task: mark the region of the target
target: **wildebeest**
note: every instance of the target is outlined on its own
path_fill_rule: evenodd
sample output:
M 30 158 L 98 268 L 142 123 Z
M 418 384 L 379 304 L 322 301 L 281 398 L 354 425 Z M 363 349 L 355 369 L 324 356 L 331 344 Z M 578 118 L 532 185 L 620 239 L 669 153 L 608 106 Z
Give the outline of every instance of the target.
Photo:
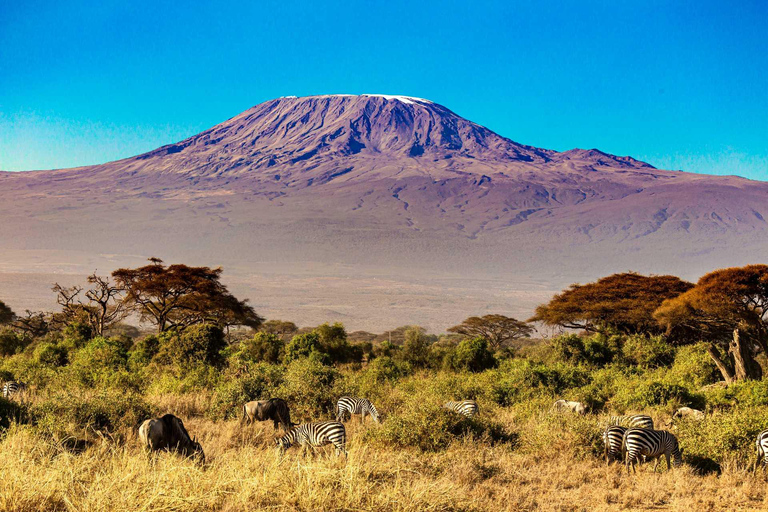
M 191 438 L 184 426 L 182 420 L 172 414 L 167 414 L 161 417 L 149 419 L 143 422 L 139 429 L 139 437 L 142 445 L 150 451 L 158 451 L 163 450 L 176 452 L 188 457 L 195 457 L 204 462 L 205 458 L 202 447 L 195 439 Z
M 672 421 L 683 419 L 689 419 L 698 421 L 703 420 L 705 416 L 704 412 L 699 410 L 688 407 L 681 407 L 674 413 L 672 417 Z
M 243 405 L 243 415 L 241 419 L 241 423 L 244 421 L 250 424 L 255 421 L 265 421 L 272 420 L 276 431 L 279 424 L 286 433 L 291 429 L 292 425 L 291 421 L 289 408 L 285 400 L 278 398 L 271 398 L 268 400 L 252 401 Z
M 552 410 L 558 412 L 573 412 L 577 414 L 582 415 L 586 414 L 587 410 L 586 405 L 580 402 L 562 400 L 558 400 L 552 405 Z

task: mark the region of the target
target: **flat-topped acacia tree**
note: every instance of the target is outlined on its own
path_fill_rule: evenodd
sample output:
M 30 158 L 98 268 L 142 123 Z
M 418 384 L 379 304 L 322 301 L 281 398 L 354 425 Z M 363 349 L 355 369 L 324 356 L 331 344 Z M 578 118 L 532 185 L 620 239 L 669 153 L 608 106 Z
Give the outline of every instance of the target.
M 173 329 L 180 330 L 195 324 L 208 323 L 224 328 L 234 325 L 243 325 L 257 329 L 263 320 L 245 300 L 240 300 L 233 296 L 220 281 L 222 268 L 193 267 L 182 264 L 166 265 L 159 258 L 150 258 L 150 264 L 134 269 L 125 268 L 114 271 L 112 276 L 125 293 L 123 300 L 129 309 L 139 314 L 143 321 L 150 321 L 156 325 L 159 333 Z
M 691 289 L 694 285 L 672 275 L 646 276 L 632 272 L 614 274 L 585 285 L 575 284 L 561 293 L 554 296 L 548 303 L 537 307 L 534 316 L 527 321 L 602 333 L 613 332 L 628 334 L 646 333 L 651 334 L 662 334 L 664 330 L 653 317 L 653 313 L 665 300 L 674 298 Z
M 755 357 L 760 352 L 768 354 L 768 265 L 749 265 L 744 267 L 720 269 L 704 275 L 693 288 L 675 298 L 667 300 L 655 311 L 654 317 L 665 329 L 670 341 L 677 343 L 706 342 L 708 351 L 727 383 L 747 379 L 761 379 L 763 372 Z

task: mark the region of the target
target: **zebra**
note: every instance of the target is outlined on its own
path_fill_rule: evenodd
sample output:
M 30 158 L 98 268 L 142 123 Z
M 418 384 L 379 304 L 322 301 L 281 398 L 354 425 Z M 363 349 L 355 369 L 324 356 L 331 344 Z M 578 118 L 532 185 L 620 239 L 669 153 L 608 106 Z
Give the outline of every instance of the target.
M 14 381 L 6 381 L 3 386 L 3 397 L 7 399 L 11 398 L 15 394 L 25 391 L 27 387 L 25 383 Z
M 754 465 L 753 471 L 757 471 L 757 467 L 762 461 L 763 467 L 763 473 L 766 469 L 766 465 L 768 465 L 768 430 L 764 430 L 758 434 L 756 441 L 757 454 L 757 458 Z
M 624 437 L 623 442 L 626 452 L 625 462 L 628 475 L 631 465 L 634 472 L 636 472 L 635 464 L 637 463 L 640 456 L 645 456 L 647 460 L 656 459 L 654 467 L 655 472 L 661 456 L 665 455 L 668 470 L 671 470 L 672 466 L 679 467 L 682 463 L 682 451 L 679 447 L 677 439 L 674 435 L 666 431 L 637 428 L 631 428 L 626 431 Z M 673 463 L 670 465 L 670 455 L 673 459 Z
M 345 421 L 347 414 L 349 414 L 350 418 L 355 414 L 361 414 L 361 422 L 364 422 L 366 414 L 370 415 L 373 420 L 378 423 L 380 422 L 379 414 L 374 405 L 369 400 L 360 398 L 356 398 L 345 396 L 338 400 L 336 411 L 336 421 L 341 422 Z
M 607 427 L 616 426 L 621 426 L 629 428 L 639 428 L 654 429 L 654 424 L 653 420 L 649 415 L 637 414 L 636 415 L 612 416 L 609 418 Z
M 608 427 L 603 433 L 604 451 L 605 460 L 607 464 L 612 460 L 619 460 L 623 457 L 624 439 L 624 435 L 628 429 L 626 427 L 613 425 Z
M 336 454 L 342 453 L 346 456 L 348 455 L 345 448 L 346 440 L 346 433 L 344 425 L 340 422 L 330 421 L 309 423 L 293 427 L 288 433 L 281 438 L 275 439 L 275 443 L 278 449 L 281 454 L 294 444 L 299 443 L 305 449 L 309 447 L 314 451 L 315 447 L 322 446 L 328 444 L 333 444 L 336 449 Z
M 465 416 L 471 418 L 476 415 L 479 411 L 477 403 L 473 400 L 465 400 L 460 402 L 450 401 L 444 404 L 444 408 Z

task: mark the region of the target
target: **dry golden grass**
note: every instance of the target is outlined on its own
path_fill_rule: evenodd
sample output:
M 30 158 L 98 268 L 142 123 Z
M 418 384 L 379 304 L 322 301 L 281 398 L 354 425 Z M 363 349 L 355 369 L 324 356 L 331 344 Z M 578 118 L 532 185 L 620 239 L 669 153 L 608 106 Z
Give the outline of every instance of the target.
M 0 442 L 0 509 L 19 512 L 47 510 L 100 511 L 310 510 L 315 511 L 352 510 L 410 511 L 533 510 L 571 511 L 616 510 L 768 510 L 765 479 L 738 469 L 725 468 L 721 476 L 696 476 L 688 467 L 668 473 L 653 473 L 650 466 L 641 467 L 636 476 L 627 476 L 620 465 L 607 466 L 596 458 L 575 459 L 567 440 L 558 445 L 561 454 L 549 454 L 533 446 L 490 445 L 459 441 L 443 452 L 429 453 L 367 445 L 360 441 L 363 429 L 376 428 L 372 423 L 360 424 L 357 418 L 348 424 L 349 459 L 335 456 L 330 448 L 313 457 L 293 448 L 281 459 L 274 448 L 272 426 L 265 423 L 241 429 L 236 421 L 216 422 L 194 416 L 185 422 L 191 434 L 196 435 L 206 449 L 207 463 L 202 466 L 168 453 L 149 458 L 139 447 L 134 433 L 127 435 L 127 443 L 99 442 L 77 455 L 24 427 L 12 428 Z M 500 420 L 527 436 L 536 424 L 517 425 L 513 416 L 501 414 Z M 194 410 L 194 402 L 182 406 Z

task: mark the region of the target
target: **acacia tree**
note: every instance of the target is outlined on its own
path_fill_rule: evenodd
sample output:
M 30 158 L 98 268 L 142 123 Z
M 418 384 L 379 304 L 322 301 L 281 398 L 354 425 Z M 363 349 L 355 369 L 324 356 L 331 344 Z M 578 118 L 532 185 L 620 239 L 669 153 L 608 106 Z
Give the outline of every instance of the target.
M 481 337 L 486 340 L 491 348 L 498 349 L 502 347 L 513 340 L 529 336 L 535 330 L 524 322 L 506 316 L 497 314 L 491 314 L 480 317 L 474 316 L 468 318 L 458 325 L 448 329 L 448 332 L 455 333 L 474 338 Z
M 647 333 L 660 335 L 663 331 L 653 316 L 654 311 L 666 300 L 676 297 L 692 288 L 693 284 L 670 275 L 654 276 L 646 276 L 632 272 L 614 274 L 585 285 L 573 284 L 570 288 L 555 296 L 546 304 L 538 306 L 529 322 L 541 322 L 545 324 L 605 333 L 611 331 L 627 334 Z
M 82 321 L 89 325 L 94 335 L 102 336 L 108 328 L 124 319 L 128 314 L 126 303 L 120 300 L 124 290 L 119 286 L 110 282 L 108 277 L 98 277 L 95 273 L 86 278 L 90 286 L 84 294 L 86 301 L 81 300 L 82 287 L 76 286 L 67 288 L 56 283 L 52 289 L 57 295 L 57 302 L 62 308 L 61 313 L 53 316 L 56 324 L 66 324 L 76 321 Z
M 119 269 L 111 273 L 118 285 L 125 290 L 124 303 L 129 310 L 137 312 L 143 320 L 153 322 L 160 333 L 171 329 L 183 329 L 195 324 L 208 323 L 224 328 L 234 325 L 243 325 L 257 329 L 263 320 L 245 300 L 236 299 L 220 281 L 222 268 L 192 267 L 181 264 L 165 266 L 161 259 L 151 258 L 150 264 L 134 269 Z
M 259 329 L 268 334 L 272 334 L 280 337 L 284 342 L 299 330 L 295 323 L 289 321 L 275 320 L 268 320 L 261 325 Z
M 666 329 L 669 340 L 677 343 L 706 342 L 708 351 L 727 383 L 747 379 L 761 379 L 763 371 L 755 357 L 759 352 L 768 353 L 768 265 L 750 265 L 744 267 L 720 269 L 703 276 L 694 288 L 675 298 L 666 301 L 654 312 L 654 318 Z

